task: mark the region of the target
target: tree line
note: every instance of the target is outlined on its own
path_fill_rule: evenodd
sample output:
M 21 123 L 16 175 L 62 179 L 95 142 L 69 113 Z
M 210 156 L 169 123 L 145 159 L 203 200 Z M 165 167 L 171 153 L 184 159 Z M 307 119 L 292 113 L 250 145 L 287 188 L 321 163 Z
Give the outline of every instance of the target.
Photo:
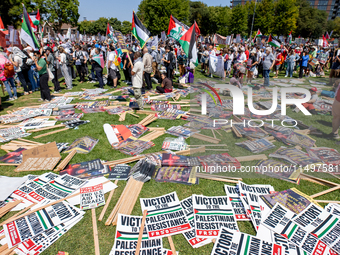
M 329 32 L 333 31 L 333 37 L 339 37 L 340 33 L 340 16 L 333 20 L 327 20 L 328 16 L 327 12 L 313 8 L 307 0 L 263 0 L 255 5 L 255 1 L 247 1 L 245 5 L 238 5 L 232 8 L 228 6 L 208 6 L 204 3 L 200 1 L 180 0 L 142 0 L 139 5 L 137 15 L 152 34 L 159 34 L 163 31 L 167 31 L 170 17 L 171 14 L 185 24 L 190 25 L 196 20 L 202 35 L 205 35 L 217 33 L 222 35 L 239 34 L 243 36 L 249 36 L 251 31 L 254 9 L 255 12 L 252 37 L 259 28 L 263 34 L 283 35 L 286 36 L 292 31 L 294 37 L 300 36 L 305 38 L 309 37 L 318 38 L 327 31 Z M 120 21 L 116 18 L 106 18 L 102 17 L 95 21 L 86 21 L 78 22 L 79 16 L 78 8 L 79 4 L 79 0 L 2 0 L 0 3 L 0 14 L 5 26 L 12 25 L 19 27 L 21 23 L 22 6 L 21 3 L 24 3 L 28 12 L 39 10 L 43 21 L 48 21 L 58 32 L 63 22 L 74 26 L 78 26 L 80 33 L 95 34 L 99 33 L 105 34 L 108 21 L 114 29 L 119 30 L 124 34 L 131 32 L 131 21 Z

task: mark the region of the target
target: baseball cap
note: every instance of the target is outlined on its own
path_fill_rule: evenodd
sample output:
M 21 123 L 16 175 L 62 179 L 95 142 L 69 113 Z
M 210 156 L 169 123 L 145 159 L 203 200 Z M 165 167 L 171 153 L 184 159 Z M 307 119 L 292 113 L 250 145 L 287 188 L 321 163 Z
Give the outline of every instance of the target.
M 309 90 L 312 91 L 317 92 L 317 88 L 315 87 L 313 87 Z

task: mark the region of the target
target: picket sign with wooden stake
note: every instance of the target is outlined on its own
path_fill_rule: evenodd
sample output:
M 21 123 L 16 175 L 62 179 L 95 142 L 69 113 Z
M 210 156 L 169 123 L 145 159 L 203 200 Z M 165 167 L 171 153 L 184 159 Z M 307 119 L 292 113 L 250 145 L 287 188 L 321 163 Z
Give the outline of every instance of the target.
M 68 155 L 57 167 L 57 168 L 53 171 L 58 172 L 64 169 L 76 153 L 78 151 L 75 149 L 71 151 Z
M 97 223 L 95 208 L 93 208 L 91 209 L 92 217 L 93 233 L 94 237 L 95 251 L 95 255 L 100 255 L 99 242 L 98 236 Z
M 177 254 L 173 241 L 171 236 L 168 236 L 168 240 L 171 248 L 172 254 L 176 255 Z
M 101 213 L 99 219 L 98 217 L 98 221 L 102 221 L 103 218 L 107 209 L 112 198 L 114 193 L 115 189 L 111 190 L 111 191 L 104 207 Z M 117 180 L 113 183 L 116 185 L 118 184 L 118 180 Z
M 65 127 L 67 128 L 60 129 L 55 131 L 50 132 L 40 135 L 33 137 L 35 139 L 46 136 L 57 133 L 68 130 L 70 128 Z
M 143 216 L 140 229 L 138 239 L 136 249 L 136 253 L 134 254 L 139 254 L 140 252 L 141 245 L 144 229 L 145 227 L 146 217 L 148 213 L 147 210 L 144 210 L 143 212 Z

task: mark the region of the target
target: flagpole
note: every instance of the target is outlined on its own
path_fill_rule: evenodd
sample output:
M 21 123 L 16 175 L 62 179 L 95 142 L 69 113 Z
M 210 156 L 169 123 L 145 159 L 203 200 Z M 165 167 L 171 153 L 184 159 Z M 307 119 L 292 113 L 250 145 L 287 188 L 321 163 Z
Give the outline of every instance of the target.
M 250 36 L 249 37 L 251 42 L 251 38 L 253 27 L 254 19 L 256 8 L 256 4 L 257 0 L 255 0 L 254 10 L 253 15 L 251 29 Z

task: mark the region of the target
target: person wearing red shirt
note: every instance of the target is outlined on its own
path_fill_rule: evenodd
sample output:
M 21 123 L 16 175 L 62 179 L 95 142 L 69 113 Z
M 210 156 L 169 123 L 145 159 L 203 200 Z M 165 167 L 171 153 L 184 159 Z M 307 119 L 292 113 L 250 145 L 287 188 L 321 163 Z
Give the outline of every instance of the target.
M 278 78 L 279 68 L 280 70 L 281 65 L 283 62 L 283 56 L 280 49 L 277 49 L 277 53 L 276 57 L 275 68 L 276 76 L 273 78 Z
M 338 133 L 340 125 L 340 79 L 339 81 L 338 79 L 337 84 L 338 85 L 335 94 L 335 99 L 332 106 L 332 114 L 333 118 L 332 123 L 332 131 L 330 135 L 335 139 L 337 140 L 340 139 L 340 137 Z
M 250 53 L 249 52 L 248 47 L 249 46 L 245 45 L 245 53 L 247 58 L 247 62 L 248 61 Z

